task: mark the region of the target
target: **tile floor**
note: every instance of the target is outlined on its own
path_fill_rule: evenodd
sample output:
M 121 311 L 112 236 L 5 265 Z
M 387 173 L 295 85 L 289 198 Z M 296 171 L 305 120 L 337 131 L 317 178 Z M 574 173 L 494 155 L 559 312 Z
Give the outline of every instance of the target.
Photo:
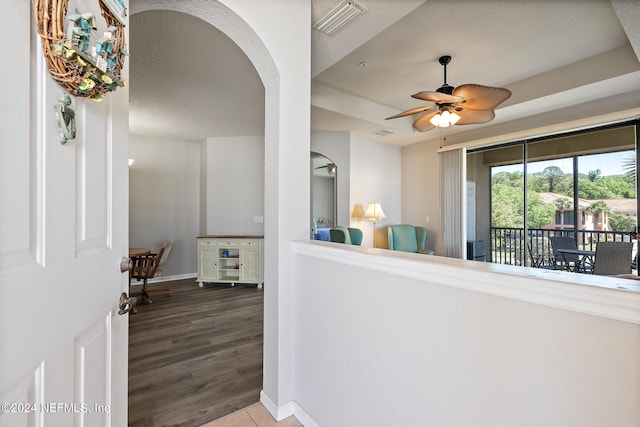
M 304 427 L 295 417 L 291 416 L 279 422 L 276 421 L 261 403 L 257 403 L 248 407 L 202 426 L 203 427 Z

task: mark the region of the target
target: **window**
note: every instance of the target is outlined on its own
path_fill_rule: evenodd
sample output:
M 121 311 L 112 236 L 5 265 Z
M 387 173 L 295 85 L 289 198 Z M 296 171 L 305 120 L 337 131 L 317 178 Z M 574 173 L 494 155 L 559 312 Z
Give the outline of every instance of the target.
M 636 229 L 637 208 L 636 189 L 636 124 L 619 126 L 568 135 L 562 135 L 483 149 L 467 151 L 467 180 L 476 184 L 475 219 L 476 239 L 488 241 L 487 259 L 493 262 L 520 265 L 534 265 L 551 251 L 549 237 L 556 235 L 567 235 L 575 238 L 580 248 L 593 249 L 599 240 L 630 240 L 629 232 Z
M 559 209 L 555 213 L 555 219 L 556 229 L 563 229 L 565 225 L 569 225 L 574 226 L 574 217 L 573 210 L 561 212 Z M 584 224 L 584 213 L 582 213 L 583 222 Z

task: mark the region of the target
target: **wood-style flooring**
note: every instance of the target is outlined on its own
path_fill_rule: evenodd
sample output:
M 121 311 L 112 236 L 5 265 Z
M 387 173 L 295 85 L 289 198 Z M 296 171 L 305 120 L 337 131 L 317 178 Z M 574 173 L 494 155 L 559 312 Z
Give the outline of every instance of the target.
M 160 283 L 158 287 L 171 288 L 172 296 L 152 295 L 153 304 L 139 305 L 137 314 L 130 315 L 129 352 L 129 427 L 198 427 L 259 401 L 259 394 L 262 386 L 263 326 L 263 290 L 253 285 L 237 285 L 233 287 L 224 284 L 208 285 L 203 289 L 192 279 Z

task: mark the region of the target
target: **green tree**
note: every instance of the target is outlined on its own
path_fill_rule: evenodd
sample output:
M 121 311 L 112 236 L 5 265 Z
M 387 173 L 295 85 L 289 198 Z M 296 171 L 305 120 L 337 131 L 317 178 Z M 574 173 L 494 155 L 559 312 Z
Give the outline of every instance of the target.
M 601 180 L 596 181 L 598 182 L 593 182 L 587 179 L 579 180 L 578 189 L 578 197 L 589 200 L 602 199 L 608 199 L 615 198 L 615 195 L 605 186 L 601 184 Z
M 543 177 L 541 173 L 537 173 L 535 174 L 531 174 L 528 178 L 528 190 L 531 192 L 535 192 L 539 193 L 542 192 L 546 192 L 548 188 L 548 183 L 547 178 Z
M 589 205 L 587 209 L 593 213 L 595 217 L 594 224 L 597 229 L 602 229 L 600 222 L 600 218 L 601 214 L 606 213 L 611 213 L 611 208 L 604 201 L 599 200 Z
M 573 198 L 573 174 L 566 174 L 559 177 L 557 177 L 554 183 L 554 193 L 562 195 L 567 197 L 571 199 Z
M 557 166 L 548 166 L 543 170 L 542 174 L 547 180 L 549 185 L 547 190 L 550 192 L 554 192 L 554 186 L 559 177 L 563 176 L 562 169 Z
M 492 184 L 492 226 L 497 227 L 505 227 L 518 228 L 523 226 L 523 194 L 522 189 L 512 185 L 512 181 L 508 181 L 504 180 L 505 176 L 503 174 L 497 181 Z
M 493 201 L 492 210 L 492 226 L 496 227 L 517 228 L 523 228 L 524 210 L 523 192 L 520 188 L 503 183 L 492 185 L 492 197 Z M 528 226 L 531 228 L 540 228 L 551 223 L 556 208 L 551 204 L 545 204 L 541 196 L 537 193 L 529 191 L 527 207 Z
M 624 171 L 625 176 L 635 182 L 636 178 L 636 157 L 634 152 L 633 154 L 623 161 L 622 167 Z
M 512 187 L 517 187 L 521 188 L 523 183 L 523 176 L 521 172 L 516 171 L 514 172 L 500 172 L 492 176 L 492 184 L 501 184 L 506 185 Z
M 629 179 L 623 175 L 618 175 L 616 176 L 609 176 L 603 177 L 598 180 L 598 184 L 606 188 L 608 193 L 612 194 L 613 198 L 635 198 L 635 182 Z
M 616 213 L 614 213 L 609 216 L 609 224 L 612 230 L 617 231 L 631 231 L 635 230 L 636 225 L 636 221 L 633 217 L 628 217 L 624 215 Z
M 588 173 L 588 177 L 591 182 L 595 182 L 601 175 L 601 170 L 599 169 L 595 169 L 597 170 L 590 170 Z
M 529 228 L 541 228 L 551 223 L 555 212 L 555 206 L 552 204 L 545 204 L 540 194 L 529 192 L 528 195 L 528 201 L 527 205 L 528 209 L 527 216 Z

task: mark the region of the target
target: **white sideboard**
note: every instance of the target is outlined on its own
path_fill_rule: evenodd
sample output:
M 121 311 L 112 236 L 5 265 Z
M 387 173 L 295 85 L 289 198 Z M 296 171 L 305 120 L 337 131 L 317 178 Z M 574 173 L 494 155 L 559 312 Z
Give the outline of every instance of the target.
M 229 283 L 233 286 L 237 283 L 256 283 L 261 289 L 264 282 L 264 240 L 262 236 L 199 236 L 197 240 L 197 280 L 201 288 L 206 283 Z

